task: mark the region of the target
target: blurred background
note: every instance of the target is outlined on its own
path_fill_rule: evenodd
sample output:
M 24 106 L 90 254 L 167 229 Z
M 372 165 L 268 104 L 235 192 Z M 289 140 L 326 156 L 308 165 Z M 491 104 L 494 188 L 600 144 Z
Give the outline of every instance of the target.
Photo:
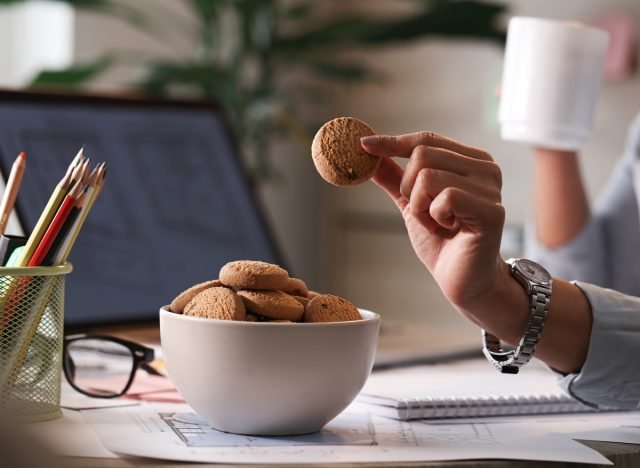
M 224 106 L 241 148 L 241 157 L 254 181 L 262 204 L 291 271 L 316 289 L 342 295 L 358 305 L 381 313 L 387 322 L 418 322 L 442 331 L 464 330 L 476 337 L 477 329 L 455 314 L 412 251 L 401 218 L 392 204 L 371 182 L 355 188 L 335 188 L 324 182 L 315 172 L 309 151 L 312 135 L 324 121 L 339 116 L 355 116 L 369 123 L 379 133 L 396 134 L 428 129 L 489 150 L 503 169 L 507 226 L 503 248 L 505 256 L 519 254 L 523 228 L 530 206 L 531 155 L 526 147 L 499 140 L 496 91 L 501 78 L 505 28 L 510 15 L 523 15 L 578 20 L 602 26 L 615 35 L 615 56 L 608 67 L 593 134 L 583 156 L 583 168 L 591 198 L 600 190 L 623 147 L 627 125 L 640 108 L 640 78 L 635 71 L 640 3 L 635 0 L 570 0 L 504 1 L 386 0 L 273 1 L 261 0 L 67 0 L 0 1 L 0 86 L 13 88 L 40 87 L 103 93 L 150 93 L 155 95 L 219 100 Z

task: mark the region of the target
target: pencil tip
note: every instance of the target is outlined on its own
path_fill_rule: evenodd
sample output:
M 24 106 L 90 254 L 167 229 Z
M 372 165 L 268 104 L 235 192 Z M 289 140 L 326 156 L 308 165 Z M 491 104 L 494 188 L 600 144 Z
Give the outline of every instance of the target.
M 20 152 L 18 157 L 25 158 L 26 160 L 26 154 L 23 150 L 22 152 Z

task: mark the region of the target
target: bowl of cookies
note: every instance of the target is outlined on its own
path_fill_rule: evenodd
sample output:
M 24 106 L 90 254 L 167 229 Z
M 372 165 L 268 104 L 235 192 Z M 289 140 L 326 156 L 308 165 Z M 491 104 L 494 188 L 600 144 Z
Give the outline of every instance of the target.
M 289 277 L 288 272 L 277 265 L 256 261 L 242 261 L 229 262 L 221 270 L 217 279 L 197 284 L 177 296 L 170 305 L 160 308 L 160 324 L 162 348 L 168 372 L 177 389 L 196 412 L 218 430 L 248 435 L 290 435 L 311 433 L 319 430 L 351 403 L 366 382 L 373 365 L 380 323 L 379 314 L 358 308 L 341 297 L 309 291 L 303 280 Z

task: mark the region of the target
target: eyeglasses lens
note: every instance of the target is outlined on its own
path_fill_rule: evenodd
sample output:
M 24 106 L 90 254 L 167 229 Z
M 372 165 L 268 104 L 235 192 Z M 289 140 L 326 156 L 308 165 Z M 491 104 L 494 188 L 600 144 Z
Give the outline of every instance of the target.
M 99 396 L 112 396 L 122 393 L 131 375 L 134 364 L 134 357 L 130 349 L 118 343 L 101 339 L 87 338 L 70 342 L 67 347 L 66 364 L 69 376 L 73 381 L 74 385 L 89 394 Z

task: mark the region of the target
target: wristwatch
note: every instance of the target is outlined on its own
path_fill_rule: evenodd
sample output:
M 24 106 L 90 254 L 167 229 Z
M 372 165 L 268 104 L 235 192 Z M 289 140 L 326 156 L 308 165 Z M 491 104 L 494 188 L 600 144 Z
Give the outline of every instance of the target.
M 507 260 L 512 275 L 523 287 L 530 298 L 530 313 L 528 322 L 525 332 L 518 345 L 514 350 L 503 350 L 500 339 L 482 329 L 483 345 L 483 353 L 492 364 L 503 373 L 509 373 L 514 374 L 518 373 L 520 367 L 529 362 L 533 355 L 543 330 L 546 316 L 548 312 L 552 291 L 552 276 L 541 266 L 529 259 L 511 259 Z

